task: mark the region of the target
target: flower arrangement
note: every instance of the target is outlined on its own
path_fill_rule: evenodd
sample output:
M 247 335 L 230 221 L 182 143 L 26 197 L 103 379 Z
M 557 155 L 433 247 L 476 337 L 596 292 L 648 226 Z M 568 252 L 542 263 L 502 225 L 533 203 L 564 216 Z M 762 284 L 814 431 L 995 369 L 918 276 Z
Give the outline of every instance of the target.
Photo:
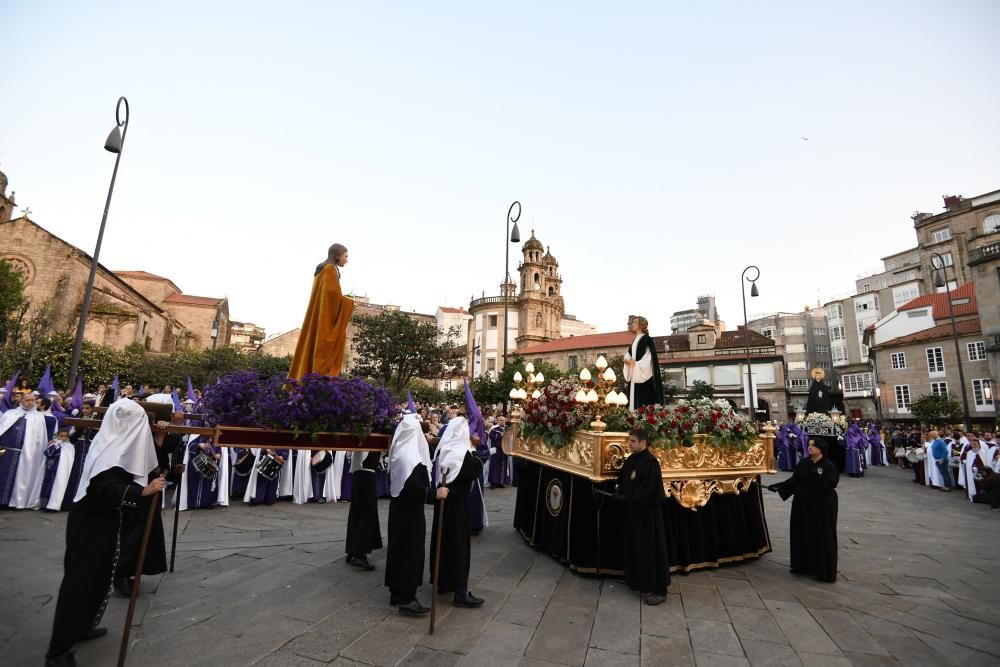
M 372 432 L 389 432 L 395 412 L 395 400 L 387 391 L 358 378 L 349 379 L 310 374 L 297 381 L 280 375 L 265 379 L 251 371 L 233 373 L 221 379 L 217 385 L 210 387 L 205 401 L 208 423 L 244 426 L 258 426 L 309 433 L 332 432 L 350 433 L 362 440 Z
M 799 416 L 796 418 L 796 422 L 807 434 L 818 435 L 835 435 L 841 431 L 846 427 L 846 419 L 835 419 L 827 414 L 813 412 L 803 417 Z M 842 421 L 845 425 L 843 426 L 837 422 Z
M 652 435 L 653 445 L 668 448 L 693 445 L 695 435 L 703 436 L 706 443 L 713 447 L 747 449 L 755 442 L 757 433 L 750 419 L 736 412 L 726 400 L 713 401 L 707 398 L 681 402 L 674 408 L 658 405 L 646 406 L 631 412 L 624 422 L 629 429 L 639 427 L 647 429 Z
M 736 412 L 726 400 L 697 399 L 692 401 L 682 401 L 675 407 L 652 405 L 633 410 L 620 407 L 612 408 L 606 416 L 607 430 L 611 432 L 625 432 L 641 426 L 651 434 L 652 446 L 666 448 L 694 445 L 695 436 L 702 436 L 705 443 L 713 447 L 746 450 L 754 444 L 757 436 L 756 428 L 749 418 Z M 526 404 L 522 425 L 522 435 L 540 437 L 549 445 L 561 447 L 568 443 L 576 429 L 587 427 L 588 415 L 574 400 L 576 388 L 566 380 L 558 380 L 544 388 L 541 397 Z
M 552 382 L 540 390 L 540 396 L 525 405 L 522 426 L 522 435 L 541 437 L 544 442 L 550 446 L 561 447 L 569 443 L 575 431 L 588 424 L 588 416 L 575 400 L 576 388 L 573 383 L 565 379 L 560 379 Z
M 222 424 L 237 426 L 254 426 L 258 424 L 257 405 L 264 389 L 264 379 L 254 370 L 235 372 L 220 379 L 218 383 L 209 387 L 203 397 L 207 423 L 211 425 Z

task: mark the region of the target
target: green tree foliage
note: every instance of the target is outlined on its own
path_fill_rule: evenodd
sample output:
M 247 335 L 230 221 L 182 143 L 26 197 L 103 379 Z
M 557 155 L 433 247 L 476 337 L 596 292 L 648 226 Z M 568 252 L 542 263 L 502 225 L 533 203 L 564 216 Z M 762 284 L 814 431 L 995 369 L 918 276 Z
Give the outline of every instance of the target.
M 355 356 L 351 371 L 354 375 L 369 378 L 385 386 L 396 395 L 405 394 L 405 388 L 418 378 L 432 379 L 441 377 L 447 367 L 457 364 L 464 355 L 464 350 L 455 346 L 459 328 L 453 327 L 447 332 L 443 332 L 432 322 L 420 321 L 398 311 L 384 311 L 376 315 L 358 315 L 353 318 L 356 334 L 353 341 Z
M 527 361 L 519 356 L 508 357 L 508 363 L 503 367 L 498 380 L 498 394 L 502 397 L 501 401 L 506 399 L 514 385 L 513 377 L 516 372 L 520 372 L 523 378 L 527 379 L 525 368 Z M 545 379 L 545 383 L 563 376 L 556 364 L 544 361 L 533 361 L 536 374 L 541 373 Z
M 714 397 L 714 387 L 710 384 L 700 380 L 695 380 L 687 393 L 687 399 L 692 400 L 704 398 L 713 399 Z
M 682 388 L 678 385 L 669 381 L 665 375 L 661 373 L 664 401 L 665 404 L 670 404 L 676 402 L 676 401 L 682 392 Z
M 492 379 L 489 374 L 484 374 L 470 382 L 470 388 L 477 403 L 483 411 L 503 404 L 507 398 L 510 390 L 508 389 L 506 393 L 503 390 L 503 386 L 499 380 Z M 464 393 L 464 384 L 462 388 Z
M 444 401 L 444 392 L 420 380 L 411 382 L 407 389 L 411 392 L 415 402 L 435 405 Z M 406 401 L 406 392 L 404 391 L 398 397 L 400 401 Z
M 109 383 L 117 373 L 121 385 L 130 384 L 137 386 L 141 383 L 159 386 L 169 383 L 184 390 L 189 376 L 195 386 L 199 388 L 232 371 L 254 368 L 267 376 L 287 372 L 291 362 L 291 356 L 278 358 L 256 353 L 247 353 L 238 348 L 225 346 L 212 350 L 181 350 L 167 355 L 147 353 L 139 343 L 131 344 L 122 351 L 84 341 L 78 373 L 90 391 L 103 383 Z M 36 382 L 46 364 L 52 364 L 53 380 L 57 387 L 63 387 L 67 377 L 75 335 L 67 332 L 49 334 L 39 340 L 33 351 L 33 369 L 29 379 Z M 32 352 L 27 345 L 14 349 L 9 376 L 15 369 L 26 373 Z
M 912 402 L 910 409 L 913 416 L 920 422 L 929 426 L 958 421 L 962 419 L 962 409 L 958 401 L 942 395 L 929 394 L 921 396 Z
M 23 315 L 23 307 L 26 302 L 22 277 L 11 265 L 8 261 L 0 260 L 0 349 L 6 348 L 6 344 L 15 331 L 18 319 Z

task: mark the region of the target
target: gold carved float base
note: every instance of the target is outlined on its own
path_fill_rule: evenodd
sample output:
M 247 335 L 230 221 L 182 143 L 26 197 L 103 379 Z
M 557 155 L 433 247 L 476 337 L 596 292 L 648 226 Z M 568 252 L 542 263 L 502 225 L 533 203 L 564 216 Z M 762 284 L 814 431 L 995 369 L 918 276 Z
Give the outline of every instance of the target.
M 734 448 L 718 448 L 710 446 L 702 436 L 695 436 L 693 445 L 666 449 L 658 447 L 651 448 L 661 467 L 664 490 L 667 496 L 675 498 L 680 505 L 694 511 L 706 505 L 714 494 L 737 494 L 747 491 L 759 475 L 774 472 L 773 444 L 774 436 L 771 429 L 745 451 Z M 565 447 L 557 448 L 547 444 L 539 437 L 516 437 L 514 451 L 515 456 L 599 482 L 614 481 L 630 451 L 627 433 L 579 431 Z

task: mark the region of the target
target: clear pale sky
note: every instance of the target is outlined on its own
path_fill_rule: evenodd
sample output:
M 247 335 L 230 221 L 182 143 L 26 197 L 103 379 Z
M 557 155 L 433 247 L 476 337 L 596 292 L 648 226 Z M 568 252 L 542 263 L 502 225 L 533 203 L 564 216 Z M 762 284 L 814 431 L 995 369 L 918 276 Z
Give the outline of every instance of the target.
M 115 156 L 102 149 L 119 95 L 127 95 L 133 110 L 100 261 L 111 269 L 141 269 L 170 277 L 188 294 L 229 297 L 232 318 L 256 322 L 273 334 L 300 325 L 314 268 L 334 240 L 351 249 L 344 289 L 407 308 L 432 313 L 438 305 L 467 306 L 470 295 L 498 293 L 503 271 L 504 217 L 512 200 L 522 201 L 522 238 L 534 228 L 560 261 L 567 311 L 606 330 L 622 330 L 627 313 L 646 314 L 655 333 L 668 333 L 670 312 L 692 306 L 699 293 L 713 293 L 729 327 L 742 322 L 739 274 L 751 262 L 761 267 L 760 295 L 749 311 L 791 310 L 852 289 L 855 275 L 877 267 L 881 256 L 913 246 L 912 211 L 941 211 L 941 194 L 974 196 L 1000 187 L 1000 1 L 934 2 L 609 3 L 43 2 L 5 0 L 0 7 L 0 35 L 3 45 L 0 166 L 35 222 L 92 253 Z

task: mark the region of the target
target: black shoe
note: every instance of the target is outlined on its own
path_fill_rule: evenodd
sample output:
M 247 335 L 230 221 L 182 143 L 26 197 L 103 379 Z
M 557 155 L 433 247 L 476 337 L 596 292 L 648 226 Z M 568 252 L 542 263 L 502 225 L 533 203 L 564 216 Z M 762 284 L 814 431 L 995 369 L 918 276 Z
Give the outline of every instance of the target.
M 456 606 L 473 608 L 478 607 L 484 604 L 484 599 L 476 597 L 469 591 L 463 599 L 457 596 L 453 599 L 453 604 Z
M 481 534 L 482 530 L 480 529 L 476 529 L 474 530 L 470 530 L 470 534 L 473 536 L 477 536 Z
M 76 667 L 76 663 L 74 653 L 73 651 L 67 651 L 62 653 L 54 655 L 46 655 L 45 662 L 45 667 Z
M 392 606 L 398 606 L 400 603 L 398 595 L 394 595 L 390 594 L 390 600 L 389 604 Z
M 375 566 L 368 561 L 366 556 L 362 555 L 363 556 L 347 556 L 346 563 L 367 571 L 375 570 Z
M 415 599 L 407 603 L 399 605 L 398 609 L 403 614 L 419 616 L 420 615 L 424 615 L 430 612 L 430 608 L 424 606 L 417 600 Z
M 132 589 L 130 580 L 125 577 L 119 577 L 114 579 L 114 589 L 119 596 L 126 598 L 130 598 Z
M 645 604 L 652 606 L 660 605 L 666 600 L 665 596 L 652 594 L 645 596 Z
M 92 628 L 80 641 L 88 641 L 96 639 L 105 636 L 108 632 L 107 628 L 101 627 Z

